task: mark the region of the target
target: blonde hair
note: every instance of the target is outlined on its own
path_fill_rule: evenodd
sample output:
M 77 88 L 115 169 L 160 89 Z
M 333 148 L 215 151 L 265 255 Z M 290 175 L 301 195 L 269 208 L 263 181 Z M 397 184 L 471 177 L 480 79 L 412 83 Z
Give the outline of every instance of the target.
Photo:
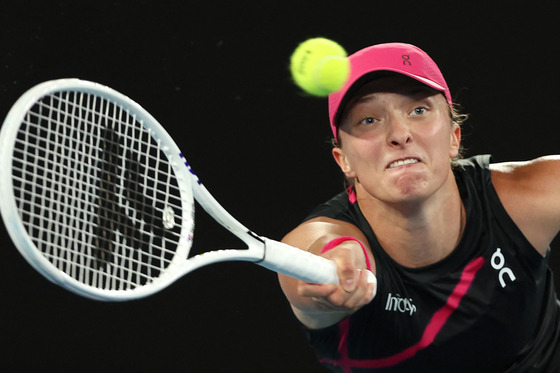
M 450 117 L 452 126 L 457 126 L 460 128 L 462 128 L 464 122 L 468 119 L 469 115 L 464 113 L 460 113 L 460 105 L 454 103 L 450 108 Z M 465 149 L 461 141 L 459 145 L 458 153 L 455 157 L 450 160 L 452 169 L 458 166 L 458 161 L 464 157 Z

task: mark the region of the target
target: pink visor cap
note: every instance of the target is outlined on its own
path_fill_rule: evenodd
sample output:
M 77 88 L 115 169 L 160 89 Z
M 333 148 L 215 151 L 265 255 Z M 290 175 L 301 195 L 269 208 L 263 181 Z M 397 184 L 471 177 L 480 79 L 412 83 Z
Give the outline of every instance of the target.
M 452 105 L 452 98 L 446 82 L 436 63 L 421 49 L 413 45 L 401 43 L 385 43 L 371 46 L 363 49 L 349 56 L 351 71 L 348 80 L 342 89 L 329 95 L 328 101 L 330 125 L 334 136 L 338 141 L 337 126 L 345 105 L 354 92 L 364 84 L 378 77 L 383 76 L 383 72 L 396 73 L 402 74 L 417 80 L 432 88 L 443 92 L 450 106 Z

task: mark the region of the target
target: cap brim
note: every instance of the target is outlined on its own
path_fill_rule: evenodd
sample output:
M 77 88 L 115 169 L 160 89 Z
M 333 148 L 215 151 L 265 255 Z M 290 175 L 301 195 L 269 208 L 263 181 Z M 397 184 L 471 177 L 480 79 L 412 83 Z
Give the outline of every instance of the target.
M 367 72 L 362 75 L 347 88 L 341 101 L 338 107 L 338 109 L 334 117 L 334 124 L 338 127 L 341 116 L 348 102 L 360 88 L 369 82 L 383 77 L 399 75 L 407 76 L 416 80 L 424 84 L 445 94 L 446 89 L 439 84 L 429 79 L 412 74 L 408 72 L 391 68 L 387 68 L 383 69 L 379 69 L 374 71 Z M 445 98 L 449 101 L 448 97 Z

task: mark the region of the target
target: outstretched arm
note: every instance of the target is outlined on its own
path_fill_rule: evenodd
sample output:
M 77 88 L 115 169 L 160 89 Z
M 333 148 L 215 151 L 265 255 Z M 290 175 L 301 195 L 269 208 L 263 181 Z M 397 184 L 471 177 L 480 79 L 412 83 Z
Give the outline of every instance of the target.
M 524 162 L 514 162 L 500 163 L 491 165 L 493 184 L 502 203 L 508 213 L 532 245 L 544 256 L 551 243 L 560 230 L 560 156 L 547 156 Z
M 330 284 L 322 285 L 306 283 L 283 275 L 279 275 L 281 286 L 293 309 L 295 316 L 306 326 L 313 329 L 323 328 L 334 324 L 351 314 L 372 300 L 376 289 L 376 283 L 369 283 L 366 269 L 368 260 L 371 266 L 371 270 L 375 274 L 375 264 L 365 237 L 356 227 L 348 223 L 326 218 L 317 218 L 306 222 L 296 228 L 284 238 L 283 242 L 334 261 L 337 265 L 340 284 Z M 337 238 L 345 236 L 353 237 L 362 243 L 351 240 L 345 240 L 326 252 L 321 253 L 327 244 Z

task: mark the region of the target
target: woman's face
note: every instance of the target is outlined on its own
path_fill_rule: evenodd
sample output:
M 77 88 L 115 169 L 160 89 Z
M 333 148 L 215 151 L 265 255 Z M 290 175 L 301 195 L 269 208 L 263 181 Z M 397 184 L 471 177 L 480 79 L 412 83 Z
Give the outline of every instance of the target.
M 434 194 L 448 179 L 452 174 L 450 160 L 458 154 L 461 133 L 459 127 L 451 124 L 448 103 L 442 94 L 415 80 L 402 76 L 393 76 L 375 80 L 363 86 L 348 104 L 341 118 L 339 129 L 339 139 L 342 147 L 332 149 L 335 159 L 347 177 L 354 178 L 373 198 L 390 203 L 413 202 L 425 199 Z

